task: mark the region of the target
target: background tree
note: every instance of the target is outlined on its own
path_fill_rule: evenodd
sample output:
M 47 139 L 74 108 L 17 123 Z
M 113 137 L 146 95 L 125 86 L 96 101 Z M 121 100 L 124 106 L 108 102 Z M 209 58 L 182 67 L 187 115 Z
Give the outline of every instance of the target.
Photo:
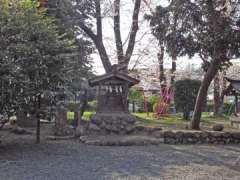
M 208 89 L 217 72 L 221 70 L 222 68 L 230 65 L 229 63 L 230 59 L 235 58 L 239 56 L 239 43 L 240 39 L 239 22 L 239 2 L 234 0 L 226 2 L 221 0 L 217 1 L 209 0 L 192 1 L 188 0 L 177 0 L 171 2 L 169 6 L 165 8 L 157 8 L 156 11 L 166 11 L 170 17 L 176 17 L 178 21 L 174 21 L 175 18 L 171 18 L 172 21 L 168 24 L 166 24 L 169 28 L 174 29 L 173 35 L 169 35 L 169 33 L 163 34 L 166 39 L 168 45 L 166 50 L 173 53 L 178 52 L 177 55 L 180 56 L 188 55 L 191 57 L 196 54 L 203 60 L 203 68 L 205 71 L 204 77 L 200 88 L 196 103 L 191 125 L 192 129 L 199 129 L 200 122 L 203 104 L 208 92 Z M 174 47 L 170 45 L 174 43 Z M 157 14 L 161 14 L 161 12 Z
M 223 72 L 218 72 L 215 77 L 214 80 L 213 84 L 214 100 L 214 115 L 216 115 L 218 116 L 223 114 L 224 98 L 225 94 L 224 93 L 227 87 L 227 83 L 225 78 L 227 74 L 226 75 L 226 70 L 221 71 Z
M 60 26 L 62 31 L 72 35 L 72 36 L 76 41 L 76 47 L 75 51 L 71 54 L 68 53 L 63 55 L 66 57 L 67 61 L 64 73 L 67 81 L 65 84 L 65 91 L 68 99 L 75 100 L 80 100 L 80 106 L 75 105 L 74 112 L 74 118 L 75 120 L 76 125 L 80 118 L 81 119 L 84 111 L 87 104 L 88 95 L 87 91 L 88 91 L 87 79 L 93 76 L 92 70 L 91 59 L 92 61 L 91 55 L 95 50 L 93 46 L 92 42 L 90 42 L 86 36 L 86 34 L 81 31 L 79 31 L 79 27 L 75 26 L 75 23 L 69 21 L 69 19 L 64 17 L 68 10 L 70 1 L 61 1 L 55 0 L 49 1 L 45 0 L 41 5 L 43 8 L 47 9 L 47 15 L 52 16 L 57 19 L 57 24 Z M 81 9 L 86 10 L 86 14 L 91 14 L 91 4 L 86 3 Z
M 150 25 L 152 30 L 152 34 L 158 39 L 159 43 L 159 49 L 158 58 L 160 73 L 160 83 L 166 81 L 165 77 L 164 76 L 164 70 L 163 66 L 164 60 L 164 56 L 165 50 L 171 58 L 172 59 L 171 76 L 171 86 L 174 86 L 176 67 L 177 69 L 177 63 L 176 65 L 177 57 L 180 53 L 179 44 L 179 38 L 181 38 L 177 32 L 179 29 L 178 24 L 180 20 L 178 17 L 177 13 L 168 11 L 168 7 L 157 6 L 155 13 L 153 11 L 151 15 L 146 15 L 145 18 L 150 21 Z

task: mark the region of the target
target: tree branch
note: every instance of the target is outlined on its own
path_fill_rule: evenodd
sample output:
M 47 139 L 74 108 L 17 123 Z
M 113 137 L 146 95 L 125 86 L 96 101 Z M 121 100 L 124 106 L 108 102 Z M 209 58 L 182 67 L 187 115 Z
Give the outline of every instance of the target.
M 129 40 L 128 47 L 126 52 L 125 59 L 124 63 L 128 64 L 132 55 L 134 49 L 136 37 L 138 29 L 138 25 L 139 13 L 141 4 L 141 0 L 135 0 L 134 10 L 132 18 L 132 24 Z
M 98 40 L 102 40 L 103 36 L 102 38 L 102 24 L 101 9 L 100 0 L 95 0 L 96 15 L 97 25 L 97 34 Z
M 97 41 L 96 39 L 95 44 L 97 48 L 102 62 L 105 70 L 106 72 L 110 72 L 111 70 L 111 63 L 109 59 L 109 57 L 106 51 L 106 49 L 103 42 L 102 27 L 102 22 L 101 9 L 100 0 L 95 0 L 96 19 L 97 21 L 96 26 L 97 24 Z
M 106 72 L 110 72 L 111 70 L 111 63 L 109 59 L 109 57 L 106 51 L 106 49 L 103 43 L 102 29 L 102 25 L 101 8 L 100 2 L 99 0 L 95 0 L 95 4 L 96 18 L 97 34 L 93 34 L 95 33 L 83 23 L 85 22 L 79 22 L 79 25 L 82 30 L 91 38 L 95 45 L 99 53 L 99 55 L 103 65 Z
M 80 28 L 91 38 L 94 42 L 97 41 L 97 35 L 94 34 L 93 31 L 82 22 L 80 22 L 79 25 Z
M 118 60 L 118 63 L 122 63 L 120 62 L 123 61 L 124 54 L 123 53 L 123 47 L 121 35 L 120 24 L 120 0 L 115 0 L 114 3 L 114 31 L 116 44 Z

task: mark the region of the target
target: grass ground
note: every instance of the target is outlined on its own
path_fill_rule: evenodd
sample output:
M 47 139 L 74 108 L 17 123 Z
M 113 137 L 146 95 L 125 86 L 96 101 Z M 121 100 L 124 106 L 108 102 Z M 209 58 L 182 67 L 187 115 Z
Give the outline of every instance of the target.
M 140 124 L 150 126 L 162 126 L 166 128 L 167 129 L 185 129 L 189 124 L 191 122 L 183 119 L 182 118 L 181 114 L 172 115 L 164 116 L 157 118 L 155 117 L 154 113 L 134 113 L 132 114 L 139 118 L 137 123 Z M 224 125 L 226 130 L 235 130 L 235 128 L 231 127 L 229 117 L 225 116 L 218 117 L 214 116 L 209 113 L 203 113 L 201 123 L 201 127 L 204 129 L 211 129 L 211 128 L 214 124 L 219 123 Z M 85 112 L 84 115 L 84 119 L 89 121 L 90 117 L 95 113 L 93 112 Z M 72 121 L 74 117 L 74 113 L 72 112 L 68 112 L 68 118 L 70 123 Z
M 153 113 L 148 113 L 150 114 L 144 113 L 135 113 L 134 115 L 138 117 L 139 117 L 139 123 L 142 124 L 147 125 L 154 126 L 158 125 L 163 126 L 170 129 L 184 129 L 189 125 L 190 121 L 186 120 L 184 120 L 180 114 L 173 115 L 163 116 L 159 118 L 156 118 Z M 203 113 L 201 123 L 201 127 L 204 129 L 211 129 L 211 128 L 214 124 L 219 123 L 224 124 L 225 128 L 226 129 L 230 129 L 228 130 L 235 129 L 230 126 L 230 122 L 229 117 L 225 116 L 218 117 L 214 116 L 209 113 Z

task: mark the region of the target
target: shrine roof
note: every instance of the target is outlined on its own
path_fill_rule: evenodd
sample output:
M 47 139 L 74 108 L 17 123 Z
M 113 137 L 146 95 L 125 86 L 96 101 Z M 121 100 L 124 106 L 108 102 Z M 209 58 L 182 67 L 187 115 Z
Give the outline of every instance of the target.
M 226 77 L 227 81 L 229 81 L 231 83 L 236 83 L 240 84 L 240 79 L 232 78 Z
M 132 86 L 139 83 L 140 81 L 130 76 L 123 73 L 116 71 L 112 71 L 114 72 L 107 73 L 103 75 L 95 77 L 89 80 L 89 85 L 92 86 L 96 86 L 105 82 L 112 81 L 117 80 L 115 81 L 119 80 L 125 82 L 129 84 L 129 86 Z
M 230 81 L 230 84 L 226 90 L 225 94 L 230 95 L 240 95 L 240 79 L 235 79 L 226 77 L 226 79 L 229 83 Z

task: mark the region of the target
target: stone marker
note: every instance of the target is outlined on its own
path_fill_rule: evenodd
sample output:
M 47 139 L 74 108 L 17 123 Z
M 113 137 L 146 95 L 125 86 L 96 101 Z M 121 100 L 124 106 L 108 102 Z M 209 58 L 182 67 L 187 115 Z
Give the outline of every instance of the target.
M 56 110 L 56 118 L 54 134 L 57 136 L 65 136 L 72 135 L 73 133 L 73 129 L 71 129 L 67 122 L 67 109 L 65 107 L 63 102 L 59 102 L 57 105 Z

